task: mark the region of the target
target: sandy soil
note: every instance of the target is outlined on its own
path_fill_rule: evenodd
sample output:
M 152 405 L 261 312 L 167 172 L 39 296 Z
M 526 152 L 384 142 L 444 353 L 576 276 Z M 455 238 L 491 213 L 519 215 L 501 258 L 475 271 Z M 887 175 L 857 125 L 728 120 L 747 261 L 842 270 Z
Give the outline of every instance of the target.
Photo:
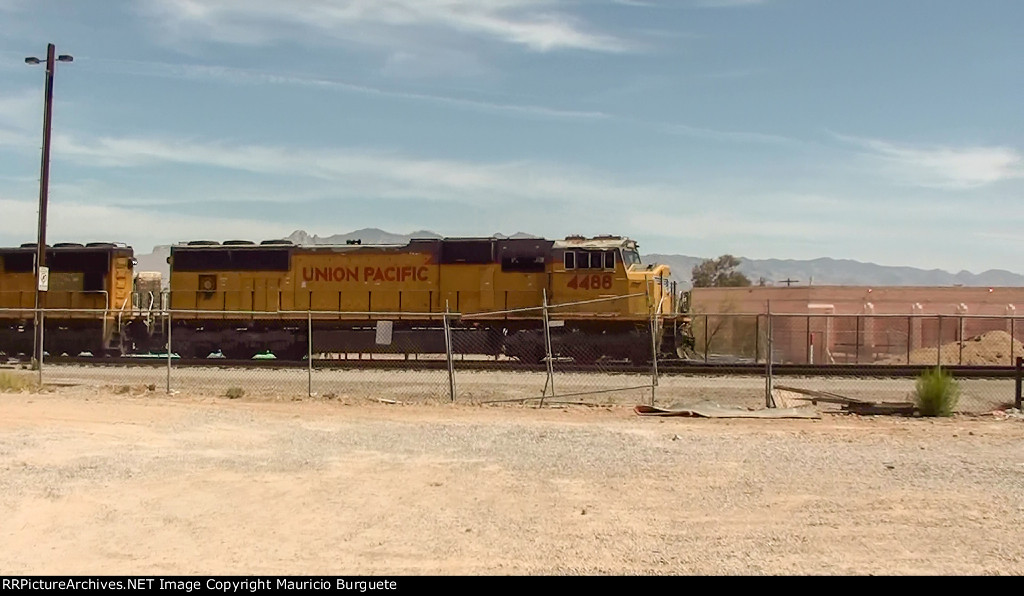
M 41 394 L 0 394 L 0 568 L 6 573 L 273 574 L 634 574 L 1019 574 L 1024 554 L 1024 422 L 985 415 L 941 420 L 826 416 L 820 421 L 655 419 L 636 417 L 628 407 L 570 407 L 558 409 L 431 403 L 388 405 L 360 400 L 243 398 L 235 400 L 136 390 L 119 395 L 80 386 Z

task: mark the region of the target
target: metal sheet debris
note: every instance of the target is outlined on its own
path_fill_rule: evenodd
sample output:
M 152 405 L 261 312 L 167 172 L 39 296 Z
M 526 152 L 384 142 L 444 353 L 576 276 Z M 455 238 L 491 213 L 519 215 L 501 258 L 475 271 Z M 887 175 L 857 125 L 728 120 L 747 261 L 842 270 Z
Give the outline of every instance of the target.
M 672 409 L 666 409 L 643 405 L 638 405 L 633 409 L 638 415 L 646 416 L 721 418 L 745 418 L 778 419 L 792 418 L 807 419 L 817 419 L 821 417 L 819 412 L 813 407 L 780 408 L 751 410 L 723 407 L 710 402 L 702 402 L 684 408 Z

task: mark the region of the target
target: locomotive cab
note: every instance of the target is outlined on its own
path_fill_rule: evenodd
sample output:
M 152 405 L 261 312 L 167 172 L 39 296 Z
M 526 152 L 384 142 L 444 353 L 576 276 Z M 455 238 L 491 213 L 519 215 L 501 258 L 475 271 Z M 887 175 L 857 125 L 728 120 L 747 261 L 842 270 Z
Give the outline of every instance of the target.
M 646 319 L 655 313 L 661 315 L 672 312 L 674 306 L 668 289 L 670 271 L 668 266 L 655 264 L 646 265 L 641 262 L 636 241 L 618 236 L 599 236 L 592 238 L 571 236 L 554 244 L 555 256 L 552 272 L 551 295 L 555 297 L 551 304 L 585 302 L 565 309 L 571 312 L 603 313 L 625 319 Z

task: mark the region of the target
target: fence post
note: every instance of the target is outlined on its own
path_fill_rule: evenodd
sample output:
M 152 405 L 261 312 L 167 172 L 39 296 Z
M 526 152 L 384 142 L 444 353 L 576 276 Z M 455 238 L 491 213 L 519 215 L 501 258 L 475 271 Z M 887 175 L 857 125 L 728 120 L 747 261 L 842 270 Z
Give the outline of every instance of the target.
M 656 312 L 653 312 L 651 322 L 652 366 L 651 404 L 652 408 L 655 404 L 655 389 L 658 385 L 658 354 L 656 334 L 657 328 L 657 316 Z
M 806 320 L 806 335 L 805 339 L 806 353 L 806 364 L 813 364 L 813 339 L 811 333 L 811 319 L 810 315 L 807 315 Z
M 45 311 L 40 308 L 36 314 L 36 319 L 39 323 L 40 328 L 37 333 L 37 336 L 40 344 L 38 350 L 39 359 L 37 363 L 38 369 L 38 384 L 41 390 L 43 383 L 43 365 L 45 350 L 44 335 Z
M 308 323 L 307 332 L 307 366 L 308 388 L 308 396 L 312 398 L 312 356 L 313 334 L 311 311 L 311 306 L 307 310 Z
M 166 340 L 167 363 L 166 378 L 166 391 L 169 395 L 171 391 L 172 343 L 172 315 L 170 310 L 168 310 L 166 320 L 167 325 Z
M 959 331 L 958 336 L 959 349 L 958 364 L 962 366 L 963 364 L 962 358 L 963 354 L 964 340 L 964 319 L 962 315 L 959 318 Z M 1011 345 L 1012 347 L 1012 340 Z
M 450 401 L 454 403 L 456 391 L 454 371 L 453 348 L 453 344 L 451 336 L 451 329 L 449 319 L 449 306 L 446 300 L 446 309 L 443 318 L 443 327 L 445 342 L 446 354 L 449 382 L 449 389 Z
M 1015 377 L 1015 408 L 1020 410 L 1022 406 L 1022 372 L 1024 372 L 1024 357 L 1017 357 L 1015 363 L 1016 372 Z
M 1015 330 L 1014 326 L 1015 320 L 1011 315 L 1010 320 L 1010 326 L 1011 362 L 1013 362 L 1015 357 Z
M 760 352 L 759 354 L 760 344 L 759 340 L 760 338 L 760 315 L 755 315 L 755 330 L 754 363 L 757 364 L 759 360 Z
M 768 301 L 766 306 L 767 346 L 765 377 L 765 402 L 766 408 L 772 408 L 776 406 L 772 395 L 773 387 L 772 369 L 773 353 L 773 326 L 772 317 L 770 311 L 770 301 Z
M 551 396 L 555 397 L 554 379 L 553 370 L 553 360 L 549 321 L 548 304 L 546 293 L 546 288 L 543 291 L 542 315 L 544 327 L 544 331 L 547 366 L 547 382 L 545 386 L 545 390 L 542 394 L 539 404 L 542 408 L 547 387 L 551 387 Z
M 860 349 L 861 329 L 861 322 L 862 314 L 855 314 L 855 364 L 859 364 Z
M 907 359 L 906 364 L 909 365 L 911 364 L 911 349 L 912 327 L 912 316 L 908 315 L 907 320 L 907 332 L 906 353 Z
M 937 351 L 936 362 L 936 366 L 941 366 L 941 358 L 942 336 L 942 315 L 938 315 L 937 334 L 937 340 L 936 345 Z
M 708 362 L 708 356 L 710 341 L 709 316 L 709 314 L 705 314 L 705 324 L 704 359 L 704 363 L 707 364 Z

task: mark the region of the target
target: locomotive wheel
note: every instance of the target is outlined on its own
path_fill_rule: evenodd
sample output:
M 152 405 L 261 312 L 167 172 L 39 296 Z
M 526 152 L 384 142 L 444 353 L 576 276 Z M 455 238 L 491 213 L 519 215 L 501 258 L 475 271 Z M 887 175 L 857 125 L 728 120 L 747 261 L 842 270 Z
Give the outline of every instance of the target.
M 305 359 L 309 348 L 305 342 L 298 342 L 286 348 L 275 351 L 274 354 L 278 359 L 293 361 L 300 361 Z
M 652 363 L 652 357 L 649 350 L 637 348 L 631 351 L 628 358 L 634 365 L 646 365 Z
M 543 363 L 546 357 L 546 353 L 545 349 L 539 346 L 535 346 L 527 352 L 526 356 L 520 359 L 532 364 L 538 364 Z
M 227 346 L 220 349 L 225 358 L 233 360 L 251 360 L 258 352 L 258 350 L 245 346 L 234 345 L 236 346 Z
M 524 346 L 508 353 L 508 356 L 516 359 L 524 363 L 533 364 L 543 363 L 546 354 L 544 348 L 537 346 Z
M 599 351 L 586 348 L 588 347 L 579 347 L 571 350 L 568 355 L 571 356 L 575 363 L 583 365 L 592 365 L 599 359 L 601 355 Z
M 190 343 L 182 343 L 181 345 L 172 345 L 172 352 L 177 353 L 180 358 L 185 359 L 194 359 L 199 358 L 200 349 L 198 345 Z M 209 354 L 208 350 L 204 355 L 205 356 Z

